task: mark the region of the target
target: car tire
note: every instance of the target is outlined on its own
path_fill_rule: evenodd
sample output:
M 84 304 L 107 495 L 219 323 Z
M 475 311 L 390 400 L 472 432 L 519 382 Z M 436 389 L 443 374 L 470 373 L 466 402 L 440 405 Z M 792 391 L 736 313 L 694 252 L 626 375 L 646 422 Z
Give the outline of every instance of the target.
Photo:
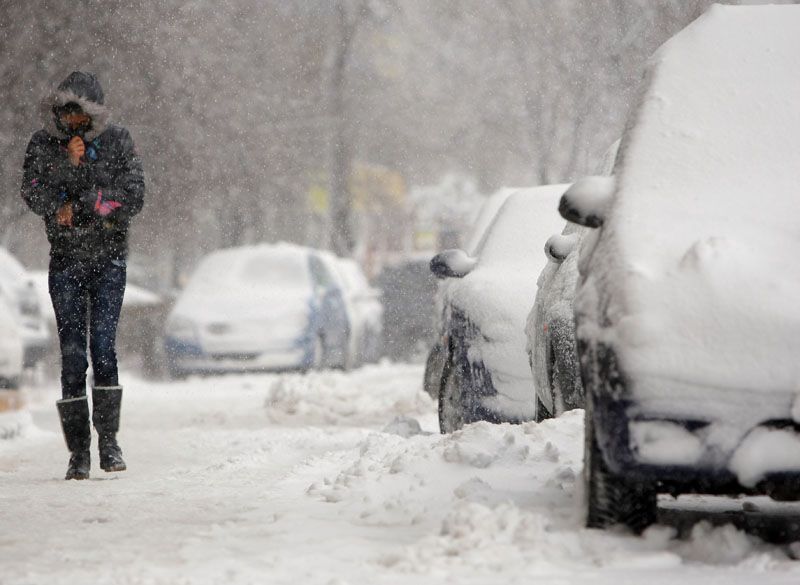
M 551 329 L 549 354 L 550 358 L 550 382 L 553 405 L 561 405 L 565 411 L 584 407 L 584 392 L 580 372 L 580 365 L 574 341 L 574 329 L 571 322 L 569 324 L 563 323 L 554 323 Z
M 320 370 L 324 368 L 326 364 L 326 356 L 324 339 L 323 335 L 319 334 L 315 338 L 314 342 L 311 370 Z
M 535 422 L 539 423 L 544 421 L 548 419 L 554 418 L 553 414 L 549 412 L 549 411 L 539 397 L 537 395 L 536 400 L 536 411 Z
M 185 371 L 177 368 L 173 366 L 168 366 L 167 370 L 168 378 L 174 381 L 182 381 L 187 379 L 189 374 Z
M 463 394 L 464 382 L 457 363 L 456 365 L 450 357 L 445 364 L 441 379 L 438 408 L 440 432 L 446 434 L 459 430 L 467 423 L 467 416 Z
M 431 349 L 428 355 L 425 368 L 423 386 L 425 391 L 435 400 L 439 400 L 439 392 L 442 378 L 445 367 L 444 361 L 446 357 L 444 350 L 440 343 L 436 343 Z
M 585 411 L 585 423 L 584 480 L 584 493 L 586 500 L 586 526 L 592 528 L 603 528 L 622 524 L 637 534 L 656 521 L 657 501 L 657 493 L 652 485 L 638 482 L 632 482 L 613 473 L 608 469 L 597 441 L 593 420 L 592 406 L 588 405 Z

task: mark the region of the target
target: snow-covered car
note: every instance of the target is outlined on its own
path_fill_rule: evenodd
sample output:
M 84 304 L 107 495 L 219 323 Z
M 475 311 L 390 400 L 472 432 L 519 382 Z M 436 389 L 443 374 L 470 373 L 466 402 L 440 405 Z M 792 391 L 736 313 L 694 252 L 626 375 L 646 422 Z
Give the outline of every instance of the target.
M 537 420 L 558 416 L 567 410 L 584 407 L 584 394 L 577 352 L 573 303 L 578 279 L 578 257 L 581 243 L 588 229 L 573 223 L 568 222 L 561 234 L 555 234 L 546 242 L 544 250 L 548 262 L 538 279 L 534 305 L 528 317 L 526 332 L 528 341 L 527 350 L 534 380 L 537 398 Z M 598 169 L 599 174 L 609 176 L 613 170 L 620 143 L 618 139 L 604 153 Z
M 47 352 L 51 341 L 51 336 L 44 319 L 36 288 L 28 272 L 20 262 L 6 248 L 0 247 L 0 285 L 10 306 L 14 318 L 18 325 L 24 348 L 24 366 L 29 367 L 33 366 L 41 360 Z
M 519 422 L 534 419 L 536 405 L 531 372 L 526 354 L 525 324 L 536 289 L 536 280 L 546 261 L 539 252 L 547 239 L 561 224 L 557 209 L 558 201 L 567 186 L 555 185 L 520 190 L 510 195 L 495 216 L 472 256 L 461 250 L 450 250 L 440 253 L 431 260 L 431 271 L 439 277 L 453 279 L 444 296 L 444 311 L 447 357 L 440 384 L 439 405 L 440 430 L 445 433 L 460 429 L 463 425 L 477 421 L 502 422 Z
M 545 254 L 548 261 L 537 282 L 538 289 L 533 307 L 528 317 L 526 329 L 528 355 L 536 393 L 538 421 L 557 416 L 568 410 L 584 407 L 583 389 L 576 345 L 573 305 L 578 278 L 578 251 L 585 228 L 568 222 L 562 233 L 553 236 L 545 243 Z
M 444 329 L 444 299 L 446 289 L 453 279 L 443 279 L 438 284 L 435 301 L 437 319 L 436 328 L 438 335 L 428 354 L 425 367 L 423 382 L 424 389 L 431 397 L 438 400 L 442 375 L 447 360 L 446 341 L 446 333 Z M 467 254 L 473 254 L 481 240 L 482 236 L 502 205 L 511 194 L 517 190 L 512 188 L 503 188 L 488 197 L 481 207 L 477 217 L 465 241 L 464 250 Z
M 0 388 L 9 388 L 14 389 L 18 388 L 21 375 L 23 370 L 25 351 L 25 345 L 15 306 L 18 299 L 9 297 L 4 290 L 0 290 Z
M 800 265 L 797 260 L 800 251 L 800 111 L 795 102 L 800 90 L 796 56 L 800 55 L 800 6 L 715 6 L 659 50 L 649 67 L 641 100 L 623 139 L 613 178 L 598 177 L 579 180 L 563 197 L 559 208 L 566 219 L 596 229 L 587 235 L 579 260 L 580 280 L 575 303 L 578 343 L 586 400 L 585 490 L 590 527 L 622 523 L 638 531 L 655 519 L 657 493 L 766 494 L 780 500 L 800 497 Z
M 239 247 L 216 251 L 203 259 L 173 307 L 166 324 L 164 345 L 169 371 L 179 377 L 188 374 L 243 370 L 281 370 L 344 366 L 347 348 L 347 316 L 342 292 L 337 283 L 337 279 L 319 253 L 313 249 L 282 243 Z
M 335 268 L 342 291 L 349 325 L 349 332 L 346 369 L 377 361 L 380 356 L 381 346 L 383 308 L 380 301 L 380 292 L 371 286 L 361 268 L 355 260 L 335 257 Z

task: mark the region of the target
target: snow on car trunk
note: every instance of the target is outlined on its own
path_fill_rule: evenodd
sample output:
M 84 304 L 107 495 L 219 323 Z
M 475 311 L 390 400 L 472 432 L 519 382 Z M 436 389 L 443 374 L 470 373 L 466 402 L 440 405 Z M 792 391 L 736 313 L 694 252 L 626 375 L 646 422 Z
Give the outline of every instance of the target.
M 797 390 L 800 379 L 800 277 L 799 183 L 800 155 L 800 78 L 796 71 L 800 50 L 800 6 L 747 7 L 714 7 L 655 54 L 636 121 L 622 146 L 622 157 L 616 173 L 617 188 L 598 249 L 587 261 L 608 264 L 602 288 L 611 292 L 610 326 L 595 333 L 614 343 L 627 372 L 639 378 L 674 379 L 709 388 L 750 390 L 760 393 Z M 591 281 L 582 294 L 585 308 L 592 293 Z M 656 383 L 639 386 L 659 392 L 664 390 Z

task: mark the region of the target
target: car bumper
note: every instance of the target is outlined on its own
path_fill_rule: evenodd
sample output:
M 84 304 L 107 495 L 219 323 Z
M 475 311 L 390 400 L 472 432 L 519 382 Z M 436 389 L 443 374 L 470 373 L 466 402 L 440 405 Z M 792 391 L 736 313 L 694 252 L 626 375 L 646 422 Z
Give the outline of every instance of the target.
M 674 414 L 646 407 L 641 403 L 607 396 L 592 396 L 594 421 L 598 442 L 609 470 L 635 480 L 659 484 L 661 491 L 669 493 L 742 494 L 768 494 L 780 499 L 800 499 L 800 427 L 790 416 L 793 395 L 756 396 L 761 399 L 756 403 L 752 393 L 736 392 L 737 396 L 729 396 L 732 411 L 730 417 L 701 418 L 702 408 L 695 401 L 695 411 L 691 416 Z M 736 410 L 747 412 L 750 416 L 737 421 Z M 686 409 L 685 403 L 679 408 Z
M 165 349 L 170 368 L 173 372 L 182 374 L 201 373 L 215 373 L 245 371 L 279 371 L 305 369 L 311 366 L 311 356 L 307 348 L 301 347 L 278 348 L 255 353 L 241 354 L 224 353 L 220 354 L 208 354 L 196 345 L 168 338 L 165 341 Z

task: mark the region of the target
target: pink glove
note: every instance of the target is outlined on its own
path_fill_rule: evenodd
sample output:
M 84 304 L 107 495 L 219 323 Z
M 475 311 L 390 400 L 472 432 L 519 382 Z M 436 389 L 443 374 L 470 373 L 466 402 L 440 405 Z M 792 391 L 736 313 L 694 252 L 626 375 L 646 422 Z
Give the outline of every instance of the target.
M 98 193 L 94 208 L 95 213 L 96 213 L 102 217 L 107 217 L 114 211 L 118 208 L 122 206 L 122 204 L 116 201 L 110 200 L 104 201 L 102 195 L 102 191 L 98 191 Z

